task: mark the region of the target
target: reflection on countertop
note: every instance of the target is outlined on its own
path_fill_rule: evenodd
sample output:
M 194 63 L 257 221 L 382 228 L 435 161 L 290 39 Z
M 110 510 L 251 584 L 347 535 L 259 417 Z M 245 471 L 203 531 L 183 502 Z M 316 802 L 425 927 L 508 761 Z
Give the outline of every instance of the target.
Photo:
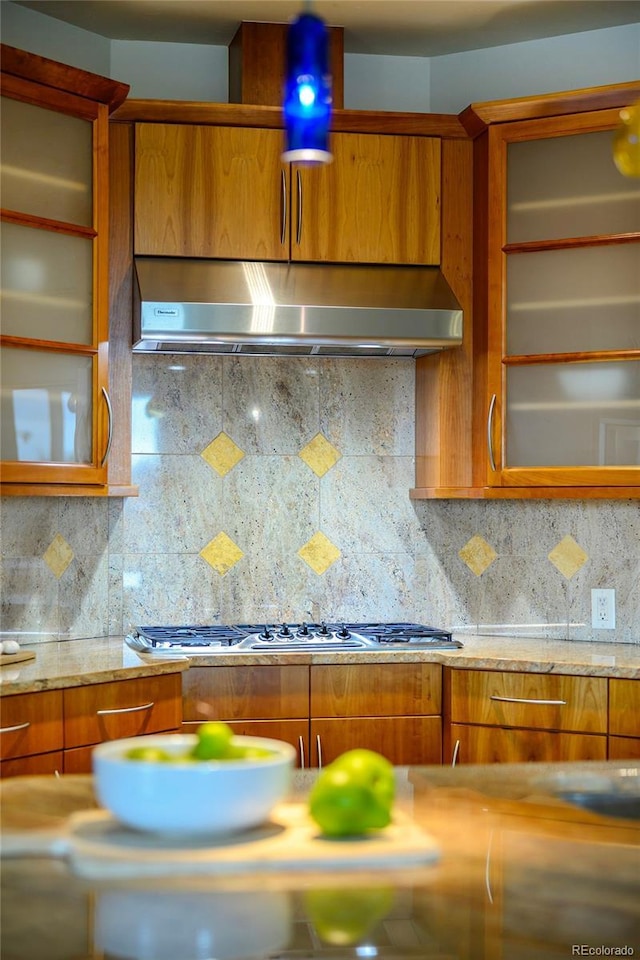
M 477 958 L 558 958 L 571 956 L 575 944 L 597 949 L 600 955 L 636 955 L 640 949 L 640 821 L 599 815 L 561 798 L 555 789 L 563 777 L 615 791 L 638 791 L 639 768 L 619 763 L 581 763 L 452 768 L 430 767 L 397 768 L 398 806 L 435 839 L 441 851 L 439 860 L 419 867 L 400 869 L 391 862 L 373 873 L 344 870 L 268 872 L 152 878 L 88 879 L 77 876 L 64 860 L 43 857 L 4 859 L 1 872 L 3 915 L 0 947 L 3 958 L 115 956 L 151 960 L 195 960 L 203 957 L 299 960 L 306 958 L 376 957 L 397 960 L 455 960 Z M 2 833 L 28 828 L 34 833 L 61 827 L 72 812 L 95 806 L 92 782 L 89 776 L 20 777 L 1 784 Z M 302 770 L 295 775 L 290 799 L 303 802 L 317 773 Z

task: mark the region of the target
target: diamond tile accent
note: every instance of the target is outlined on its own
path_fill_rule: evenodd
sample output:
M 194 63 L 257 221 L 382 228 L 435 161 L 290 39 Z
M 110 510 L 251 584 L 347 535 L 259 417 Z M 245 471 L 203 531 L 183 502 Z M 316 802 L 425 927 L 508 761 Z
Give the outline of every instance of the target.
M 491 545 L 480 535 L 475 535 L 459 550 L 459 556 L 471 571 L 478 577 L 494 562 L 498 555 Z
M 59 579 L 72 561 L 74 557 L 74 552 L 69 544 L 62 535 L 58 533 L 49 546 L 43 556 L 44 561 L 49 567 L 55 576 Z
M 201 455 L 212 468 L 217 471 L 220 476 L 225 476 L 246 455 L 225 432 L 220 432 L 214 440 L 202 451 Z
M 584 564 L 589 559 L 588 555 L 570 535 L 566 535 L 547 556 L 550 561 L 566 579 L 571 579 L 575 574 Z
M 200 551 L 200 556 L 215 570 L 223 577 L 245 554 L 223 530 Z
M 321 575 L 341 556 L 341 551 L 321 532 L 317 532 L 303 547 L 298 550 L 298 554 L 316 574 Z
M 322 433 L 319 433 L 298 453 L 301 458 L 318 477 L 322 477 L 326 472 L 332 468 L 341 456 L 340 452 L 330 443 Z

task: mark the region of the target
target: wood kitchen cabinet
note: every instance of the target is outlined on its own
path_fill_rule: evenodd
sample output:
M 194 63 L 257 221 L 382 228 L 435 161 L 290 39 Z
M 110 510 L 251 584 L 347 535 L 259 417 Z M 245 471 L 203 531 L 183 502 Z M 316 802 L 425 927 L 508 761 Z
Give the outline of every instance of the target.
M 0 777 L 6 777 L 20 775 L 62 772 L 64 736 L 63 731 L 63 702 L 62 691 L 55 690 L 4 697 L 0 698 Z
M 536 761 L 605 760 L 607 756 L 607 678 L 525 673 L 445 669 L 445 709 L 444 761 L 455 763 L 480 763 Z
M 181 674 L 169 674 L 150 678 L 136 678 L 71 688 L 63 690 L 64 732 L 64 773 L 91 772 L 91 756 L 94 745 L 110 740 L 162 732 L 179 732 L 181 721 Z
M 131 492 L 118 471 L 124 462 L 117 449 L 122 434 L 114 435 L 113 410 L 109 390 L 109 113 L 126 99 L 127 85 L 2 45 L 2 188 L 3 328 L 0 343 L 3 390 L 1 408 L 2 495 L 125 495 Z
M 212 720 L 221 720 L 228 723 L 237 734 L 273 737 L 290 742 L 298 752 L 298 766 L 308 766 L 309 749 L 309 665 L 287 665 L 270 665 L 199 667 L 191 667 L 182 677 L 183 701 L 183 731 L 193 733 L 200 724 Z
M 319 766 L 329 763 L 346 750 L 361 747 L 377 750 L 396 765 L 440 764 L 442 756 L 442 734 L 441 701 L 442 675 L 440 665 L 424 663 L 377 663 L 373 664 L 312 665 L 310 675 L 310 731 L 312 764 Z
M 206 720 L 224 720 L 239 734 L 271 736 L 288 741 L 297 748 L 299 766 L 322 766 L 349 748 L 362 747 L 378 750 L 396 764 L 440 763 L 442 734 L 441 713 L 441 667 L 435 664 L 388 664 L 310 665 L 272 665 L 192 667 L 183 675 L 183 730 L 192 731 Z
M 524 100 L 472 105 L 461 117 L 474 140 L 473 325 L 465 327 L 466 342 L 459 357 L 458 375 L 473 378 L 473 390 L 458 396 L 458 380 L 443 375 L 450 358 L 417 360 L 417 465 L 414 498 L 447 497 L 510 498 L 526 497 L 615 498 L 640 497 L 640 191 L 636 181 L 620 175 L 613 161 L 612 135 L 619 122 L 619 109 L 640 97 L 640 86 L 636 83 Z M 435 383 L 438 387 L 438 404 L 430 404 Z
M 119 680 L 64 689 L 0 697 L 1 722 L 0 729 L 0 773 L 1 777 L 39 773 L 91 773 L 91 753 L 95 745 L 104 741 L 153 733 L 179 731 L 181 719 L 181 674 L 168 674 L 163 676 Z
M 333 163 L 322 168 L 282 164 L 283 133 L 280 129 L 196 124 L 139 123 L 135 124 L 135 254 L 146 255 L 242 259 L 436 264 L 440 258 L 440 140 L 432 137 L 361 133 L 333 133 L 332 138 Z
M 632 679 L 620 679 L 610 678 L 609 683 L 609 719 L 608 758 L 613 760 L 622 759 L 640 759 L 640 681 Z

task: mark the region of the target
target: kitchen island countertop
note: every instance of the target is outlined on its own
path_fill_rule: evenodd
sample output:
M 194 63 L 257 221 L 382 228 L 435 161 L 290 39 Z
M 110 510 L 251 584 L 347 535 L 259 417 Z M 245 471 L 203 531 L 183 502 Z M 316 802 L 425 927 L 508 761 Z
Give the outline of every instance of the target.
M 38 854 L 3 859 L 1 875 L 3 912 L 0 951 L 11 960 L 97 956 L 147 957 L 151 960 L 193 960 L 205 956 L 285 960 L 372 957 L 400 960 L 495 960 L 500 957 L 554 960 L 574 956 L 638 956 L 640 949 L 640 822 L 637 818 L 638 769 L 631 764 L 611 763 L 521 764 L 466 768 L 397 767 L 398 807 L 436 842 L 438 860 L 411 868 L 390 862 L 373 873 L 346 869 L 218 873 L 156 877 L 79 876 L 66 860 Z M 2 836 L 25 830 L 37 841 L 41 831 L 63 828 L 70 814 L 96 806 L 91 776 L 18 777 L 1 784 Z M 558 796 L 557 787 L 568 776 L 590 789 L 609 785 L 614 794 L 632 786 L 636 819 L 598 813 Z M 297 771 L 290 798 L 303 803 L 318 771 Z
M 95 683 L 185 671 L 192 666 L 246 666 L 258 664 L 323 664 L 432 662 L 455 668 L 511 671 L 635 679 L 640 678 L 640 643 L 585 642 L 497 636 L 453 634 L 465 644 L 460 650 L 402 651 L 352 651 L 319 653 L 222 653 L 193 657 L 163 657 L 138 653 L 128 647 L 121 636 L 93 638 L 24 644 L 20 649 L 35 651 L 35 660 L 0 665 L 0 696 L 85 685 Z

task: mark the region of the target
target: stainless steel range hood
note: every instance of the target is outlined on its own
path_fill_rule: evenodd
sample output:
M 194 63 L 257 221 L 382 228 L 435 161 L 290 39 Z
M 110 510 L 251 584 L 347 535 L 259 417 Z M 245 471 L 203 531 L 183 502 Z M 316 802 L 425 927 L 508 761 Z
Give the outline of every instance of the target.
M 228 261 L 180 258 L 137 257 L 135 261 L 138 300 L 135 311 L 134 348 L 136 352 L 243 354 L 281 356 L 396 356 L 415 357 L 461 344 L 463 323 L 462 311 L 439 268 L 424 266 L 348 265 Z

